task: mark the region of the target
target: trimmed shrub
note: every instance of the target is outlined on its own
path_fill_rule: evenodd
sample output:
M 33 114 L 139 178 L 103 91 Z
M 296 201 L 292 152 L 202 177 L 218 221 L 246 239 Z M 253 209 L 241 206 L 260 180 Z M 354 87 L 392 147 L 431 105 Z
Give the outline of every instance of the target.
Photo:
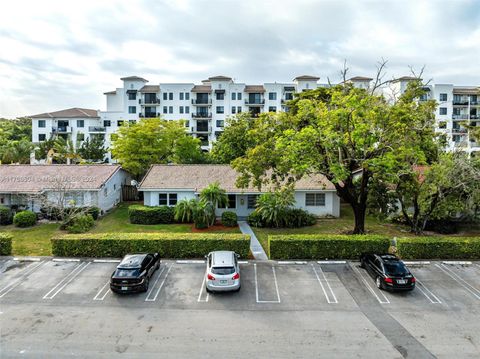
M 15 226 L 20 227 L 30 227 L 35 225 L 36 223 L 36 214 L 33 212 L 29 210 L 24 210 L 26 211 L 17 212 L 14 217 L 13 220 Z
M 237 224 L 238 218 L 236 212 L 226 211 L 224 212 L 223 212 L 221 217 L 221 221 L 224 226 L 231 227 L 235 227 Z
M 289 228 L 296 228 L 314 225 L 316 222 L 316 217 L 312 214 L 302 209 L 296 208 L 287 208 L 281 212 L 278 216 L 278 222 L 277 220 L 278 227 L 272 222 L 266 221 L 264 217 L 256 210 L 249 215 L 247 219 L 248 223 L 252 226 L 257 227 L 266 227 Z
M 0 225 L 7 225 L 12 224 L 13 220 L 12 212 L 11 211 L 8 207 L 4 206 L 0 206 Z
M 405 237 L 397 239 L 397 255 L 405 259 L 480 259 L 480 237 Z
M 248 215 L 247 220 L 247 221 L 251 226 L 256 227 L 264 227 L 264 220 L 263 222 L 262 217 L 259 213 L 255 211 L 254 211 Z
M 314 235 L 270 235 L 268 238 L 268 246 L 271 259 L 358 259 L 361 254 L 369 252 L 383 253 L 387 253 L 390 243 L 390 239 L 386 237 L 374 235 L 330 235 L 316 234 Z
M 193 218 L 194 220 L 194 224 L 196 229 L 205 229 L 209 227 L 207 218 L 202 214 L 197 212 L 198 213 L 195 213 Z
M 131 223 L 134 224 L 170 224 L 174 222 L 174 207 L 162 206 L 154 206 L 132 205 L 128 207 L 129 218 Z
M 100 208 L 95 206 L 90 206 L 92 207 L 88 207 L 87 212 L 87 214 L 91 215 L 94 220 L 97 220 L 101 213 L 101 209 Z
M 238 234 L 196 233 L 87 233 L 83 234 L 69 234 L 52 238 L 52 252 L 55 256 L 78 257 L 121 257 L 128 253 L 149 252 L 158 252 L 163 258 L 200 258 L 212 251 L 219 250 L 230 250 L 234 251 L 244 258 L 248 257 L 250 246 L 250 239 L 248 235 Z
M 11 255 L 12 249 L 12 235 L 9 233 L 0 233 L 0 255 Z
M 81 215 L 74 217 L 66 227 L 66 230 L 70 233 L 82 233 L 86 232 L 92 228 L 94 226 L 95 222 L 93 216 L 90 214 L 83 214 L 85 215 Z

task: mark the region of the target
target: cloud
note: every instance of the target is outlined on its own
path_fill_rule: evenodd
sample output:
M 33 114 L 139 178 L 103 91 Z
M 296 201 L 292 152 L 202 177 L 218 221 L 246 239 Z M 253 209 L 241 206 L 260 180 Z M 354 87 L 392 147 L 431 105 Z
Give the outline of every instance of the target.
M 480 85 L 478 62 L 480 55 L 480 9 L 477 1 L 405 1 L 399 2 L 369 1 L 247 0 L 239 2 L 215 0 L 210 1 L 88 0 L 73 2 L 56 0 L 34 1 L 4 3 L 0 17 L 0 79 L 3 91 L 0 100 L 0 117 L 12 117 L 76 106 L 99 108 L 104 104 L 103 92 L 121 85 L 120 76 L 139 75 L 153 82 L 198 82 L 212 75 L 224 74 L 246 83 L 285 82 L 300 74 L 316 74 L 323 82 L 340 80 L 339 72 L 346 58 L 351 75 L 371 76 L 375 71 L 376 62 L 383 57 L 389 60 L 387 71 L 390 77 L 408 74 L 410 64 L 418 69 L 426 64 L 426 77 L 432 77 L 435 82 Z

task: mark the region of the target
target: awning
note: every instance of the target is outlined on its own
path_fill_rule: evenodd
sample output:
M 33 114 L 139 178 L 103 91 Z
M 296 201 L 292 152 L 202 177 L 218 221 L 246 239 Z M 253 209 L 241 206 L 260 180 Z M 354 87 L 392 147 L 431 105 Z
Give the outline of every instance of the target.
M 221 89 L 217 89 L 216 88 L 215 93 L 223 93 L 224 95 L 225 91 L 223 88 L 223 90 Z
M 127 94 L 132 93 L 137 93 L 137 90 L 133 90 L 131 89 L 126 91 Z
M 295 87 L 293 86 L 284 86 L 284 91 L 295 91 Z

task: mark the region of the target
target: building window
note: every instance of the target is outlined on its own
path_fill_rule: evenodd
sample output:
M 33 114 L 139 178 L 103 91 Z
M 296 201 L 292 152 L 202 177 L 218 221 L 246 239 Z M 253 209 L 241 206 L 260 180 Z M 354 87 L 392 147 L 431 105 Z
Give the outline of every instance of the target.
M 323 193 L 306 193 L 305 198 L 305 206 L 325 206 L 325 194 Z
M 110 127 L 111 125 L 111 121 L 109 120 L 104 120 L 103 122 L 103 126 L 106 127 Z
M 232 106 L 231 111 L 232 114 L 235 114 L 236 112 L 236 107 L 234 106 Z
M 41 128 L 45 128 L 46 126 L 46 121 L 44 120 L 39 120 L 38 123 L 38 127 Z
M 128 99 L 131 100 L 136 100 L 136 93 L 128 93 Z
M 447 127 L 447 123 L 444 121 L 440 121 L 439 124 L 438 123 L 440 129 L 446 129 Z
M 231 93 L 231 98 L 232 100 L 236 100 L 236 93 L 234 92 Z
M 242 108 L 243 107 L 239 106 L 237 108 L 237 113 L 241 113 L 242 112 Z
M 442 101 L 447 101 L 448 96 L 447 95 L 446 93 L 441 93 L 439 98 L 441 102 Z
M 216 93 L 216 100 L 224 100 L 224 93 Z
M 129 120 L 129 124 L 132 125 L 136 123 L 136 121 L 134 120 Z
M 123 120 L 119 120 L 118 122 L 117 120 L 117 126 L 119 126 L 119 127 L 123 125 L 124 121 Z
M 129 106 L 128 109 L 128 113 L 133 114 L 137 113 L 136 112 L 136 106 Z
M 179 108 L 179 113 L 182 114 L 184 113 L 184 108 L 185 107 L 181 106 Z
M 108 195 L 108 189 L 109 188 L 105 187 L 103 192 L 105 197 L 109 196 Z
M 277 100 L 277 93 L 275 92 L 269 92 L 269 100 Z
M 189 106 L 185 106 L 185 113 L 188 114 L 190 113 L 189 108 Z
M 46 139 L 46 134 L 38 134 L 38 141 L 45 141 Z
M 77 127 L 82 128 L 84 127 L 84 120 L 77 120 Z
M 170 92 L 169 95 L 169 100 L 173 100 L 173 92 Z
M 169 193 L 169 206 L 175 206 L 177 203 L 177 193 Z
M 169 113 L 172 114 L 173 114 L 173 106 L 169 106 Z
M 240 93 L 237 93 L 237 100 L 241 101 L 242 99 L 242 93 L 238 92 Z
M 166 193 L 160 193 L 159 196 L 159 205 L 167 205 L 168 201 L 168 194 Z
M 285 95 L 285 100 L 292 100 L 293 98 L 293 93 L 289 92 L 286 92 Z
M 185 93 L 181 92 L 179 94 L 179 100 L 184 100 L 184 94 Z
M 77 133 L 77 137 L 76 135 L 77 141 L 84 141 L 85 137 L 84 133 Z
M 247 195 L 247 207 L 248 209 L 252 209 L 256 208 L 257 198 L 258 200 L 259 195 Z
M 168 113 L 168 109 L 167 106 L 163 106 L 163 113 L 166 114 Z
M 190 125 L 189 120 L 186 120 L 185 123 L 185 127 L 188 127 L 186 128 L 190 127 Z
M 224 112 L 224 106 L 217 106 L 216 109 L 216 113 L 219 114 L 223 114 Z
M 190 98 L 190 94 L 189 93 L 185 93 L 185 100 L 187 100 L 187 102 Z
M 164 92 L 166 93 L 163 93 L 163 100 L 167 100 L 168 98 L 168 93 Z
M 439 114 L 442 115 L 447 115 L 447 108 L 443 107 L 440 107 L 439 110 Z
M 224 127 L 224 120 L 216 120 L 216 126 L 219 127 Z
M 236 195 L 234 194 L 228 194 L 228 208 L 231 209 L 235 209 L 236 207 Z M 227 207 L 223 206 L 219 205 L 218 208 L 225 208 Z
M 276 106 L 269 106 L 269 110 L 267 111 L 272 112 L 276 112 Z

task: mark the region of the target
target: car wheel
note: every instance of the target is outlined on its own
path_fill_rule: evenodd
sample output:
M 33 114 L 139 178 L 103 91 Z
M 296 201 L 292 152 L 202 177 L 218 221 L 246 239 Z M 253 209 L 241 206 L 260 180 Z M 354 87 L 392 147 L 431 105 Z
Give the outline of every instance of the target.
M 145 280 L 144 286 L 144 290 L 145 292 L 148 291 L 149 285 L 149 280 L 148 276 Z
M 382 280 L 381 282 L 381 278 L 382 277 L 378 276 L 376 278 L 376 284 L 377 288 L 382 289 L 383 289 Z
M 156 265 L 156 269 L 157 271 L 160 267 L 160 261 L 158 261 Z
M 363 258 L 360 260 L 360 267 L 364 269 L 365 268 L 365 264 Z
M 241 286 L 239 286 L 235 291 L 235 292 L 239 292 L 241 288 Z
M 211 293 L 212 291 L 207 287 L 206 286 L 206 291 L 207 293 Z

